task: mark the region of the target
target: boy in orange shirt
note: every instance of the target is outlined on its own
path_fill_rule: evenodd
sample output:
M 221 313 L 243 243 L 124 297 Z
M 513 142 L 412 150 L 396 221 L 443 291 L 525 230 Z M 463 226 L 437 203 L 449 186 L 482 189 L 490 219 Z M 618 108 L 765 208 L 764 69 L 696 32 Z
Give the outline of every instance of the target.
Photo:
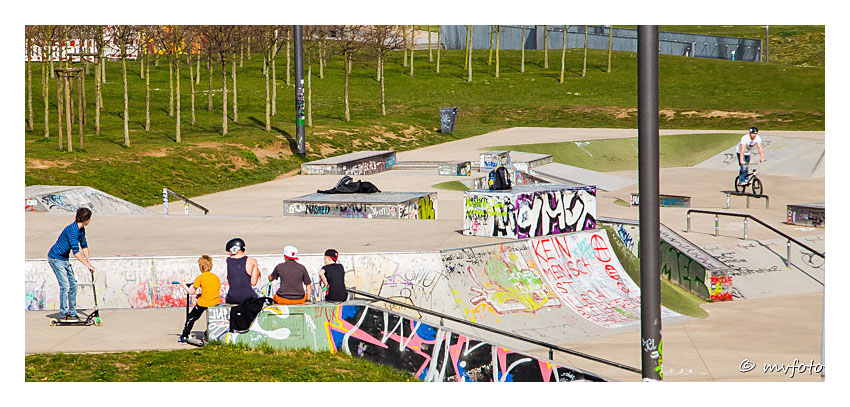
M 197 289 L 202 290 L 198 296 L 198 301 L 188 316 L 182 333 L 178 340 L 181 343 L 186 343 L 189 335 L 194 324 L 202 315 L 207 308 L 220 304 L 220 298 L 219 294 L 221 286 L 220 279 L 215 274 L 211 273 L 212 265 L 212 260 L 208 255 L 204 255 L 199 258 L 198 262 L 201 273 L 195 280 L 191 286 L 181 285 L 189 294 L 196 294 Z

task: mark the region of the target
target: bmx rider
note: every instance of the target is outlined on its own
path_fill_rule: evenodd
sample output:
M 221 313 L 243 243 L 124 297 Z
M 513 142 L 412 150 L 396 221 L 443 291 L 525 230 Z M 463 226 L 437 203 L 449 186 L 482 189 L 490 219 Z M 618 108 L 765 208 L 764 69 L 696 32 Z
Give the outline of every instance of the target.
M 746 185 L 746 179 L 748 175 L 748 164 L 749 164 L 753 147 L 757 147 L 760 158 L 760 162 L 766 162 L 762 146 L 762 141 L 758 134 L 759 130 L 755 127 L 750 127 L 748 134 L 743 135 L 736 148 L 736 153 L 738 157 L 739 165 L 739 170 L 738 185 Z

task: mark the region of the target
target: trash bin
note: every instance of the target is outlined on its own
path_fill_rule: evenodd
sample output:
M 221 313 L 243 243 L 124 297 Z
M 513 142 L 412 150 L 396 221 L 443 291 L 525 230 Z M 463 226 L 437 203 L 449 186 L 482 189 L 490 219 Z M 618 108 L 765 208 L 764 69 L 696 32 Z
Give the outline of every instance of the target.
M 440 108 L 441 133 L 445 134 L 449 134 L 453 133 L 458 108 L 454 107 L 447 108 Z

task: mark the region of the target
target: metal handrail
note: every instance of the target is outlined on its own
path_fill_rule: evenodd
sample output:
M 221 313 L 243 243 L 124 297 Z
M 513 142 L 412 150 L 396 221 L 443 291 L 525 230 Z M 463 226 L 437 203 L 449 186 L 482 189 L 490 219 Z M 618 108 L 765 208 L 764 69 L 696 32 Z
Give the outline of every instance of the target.
M 769 229 L 775 233 L 800 246 L 820 257 L 825 259 L 825 252 L 820 252 L 799 241 L 792 237 L 768 224 L 753 216 L 748 214 L 733 213 L 695 209 L 689 209 L 687 212 L 687 232 L 690 232 L 690 214 L 695 213 L 714 214 L 716 217 L 721 215 L 725 216 L 740 217 L 747 219 L 751 219 L 763 226 Z M 745 225 L 745 240 L 746 238 L 746 223 Z M 716 231 L 718 227 L 716 222 Z
M 167 195 L 172 195 L 184 201 L 185 204 L 190 204 L 194 206 L 199 209 L 203 210 L 205 215 L 207 215 L 209 211 L 208 209 L 183 196 L 180 194 L 173 191 L 168 188 L 164 187 L 163 190 L 163 195 L 164 211 L 167 215 Z M 186 212 L 188 215 L 188 207 L 186 207 Z
M 390 304 L 411 309 L 418 312 L 426 313 L 440 318 L 441 327 L 444 319 L 474 328 L 481 329 L 518 340 L 544 347 L 549 349 L 549 358 L 551 361 L 554 350 L 580 357 L 635 373 L 642 373 L 641 369 L 611 361 L 587 354 L 547 343 L 541 341 L 498 329 L 476 324 L 451 316 L 412 305 L 399 302 L 386 298 L 354 289 L 348 287 L 348 291 L 355 294 Z

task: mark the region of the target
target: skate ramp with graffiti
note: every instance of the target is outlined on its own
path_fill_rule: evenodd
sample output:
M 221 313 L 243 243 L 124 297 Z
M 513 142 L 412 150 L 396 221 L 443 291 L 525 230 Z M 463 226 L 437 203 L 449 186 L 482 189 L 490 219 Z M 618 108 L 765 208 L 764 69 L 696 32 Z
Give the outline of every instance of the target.
M 463 333 L 377 307 L 361 301 L 349 301 L 343 304 L 323 303 L 304 305 L 273 305 L 263 309 L 246 332 L 229 332 L 229 306 L 209 307 L 207 331 L 209 340 L 255 347 L 265 345 L 280 349 L 311 349 L 315 351 L 342 352 L 408 372 L 418 379 L 433 382 L 521 382 L 605 381 L 602 377 L 582 370 L 563 366 L 555 362 L 514 351 L 493 342 L 469 336 Z
M 759 173 L 769 175 L 778 175 L 802 178 L 825 178 L 825 140 L 784 137 L 761 135 L 763 149 L 767 161 L 760 164 Z M 736 153 L 736 147 L 734 145 L 724 151 L 696 165 L 695 168 L 728 171 L 737 173 L 739 169 Z M 757 161 L 759 157 L 756 149 L 752 160 Z
M 786 266 L 787 248 L 785 238 L 765 240 L 748 240 L 732 243 L 705 246 L 705 250 L 730 267 L 729 275 L 733 282 L 733 293 L 735 297 L 752 299 L 786 295 L 795 295 L 822 292 L 824 288 L 825 268 L 824 259 L 791 242 L 791 259 L 790 266 Z M 825 245 L 824 236 L 812 236 L 799 239 L 805 244 L 816 250 L 823 252 Z
M 75 213 L 79 207 L 90 208 L 94 214 L 126 215 L 155 215 L 154 213 L 140 206 L 87 186 L 56 186 L 37 185 L 27 187 L 25 193 L 25 210 L 62 213 Z

